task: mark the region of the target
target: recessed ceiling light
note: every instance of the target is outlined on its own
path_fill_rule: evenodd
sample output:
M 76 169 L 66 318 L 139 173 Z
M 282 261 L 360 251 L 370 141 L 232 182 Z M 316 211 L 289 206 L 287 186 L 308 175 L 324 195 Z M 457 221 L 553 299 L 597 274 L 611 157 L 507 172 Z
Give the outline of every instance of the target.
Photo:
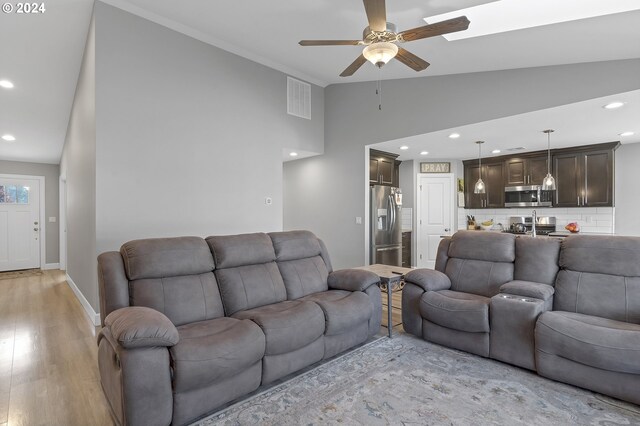
M 2 136 L 2 138 L 3 140 L 11 142 L 16 140 L 14 136 L 9 134 L 6 134 Z
M 405 150 L 409 149 L 409 147 L 405 145 L 402 146 L 401 145 L 399 149 L 401 150 Z
M 456 133 L 451 133 L 449 136 L 449 138 L 454 139 L 456 139 L 460 137 L 460 134 Z
M 7 80 L 0 80 L 0 87 L 7 88 L 5 89 L 10 89 L 14 87 L 14 85 L 11 81 Z
M 495 154 L 502 152 L 500 151 L 502 150 L 497 149 L 495 149 L 491 152 Z
M 608 109 L 616 109 L 621 107 L 625 105 L 624 104 L 623 102 L 615 101 L 617 102 L 612 102 L 603 106 L 603 108 Z
M 422 151 L 421 150 L 420 155 L 427 155 L 430 153 L 427 151 Z
M 640 3 L 636 0 L 603 1 L 599 0 L 564 0 L 560 2 L 556 0 L 503 0 L 487 3 L 464 9 L 424 18 L 427 23 L 431 24 L 464 15 L 468 18 L 471 24 L 467 30 L 442 35 L 448 41 L 464 39 L 553 24 L 572 21 L 625 12 L 640 9 Z
M 296 152 L 292 152 L 289 154 L 291 157 L 295 157 L 298 156 L 298 153 Z
M 619 136 L 624 137 L 626 137 L 634 135 L 635 133 L 631 131 L 627 131 L 627 132 L 620 133 Z

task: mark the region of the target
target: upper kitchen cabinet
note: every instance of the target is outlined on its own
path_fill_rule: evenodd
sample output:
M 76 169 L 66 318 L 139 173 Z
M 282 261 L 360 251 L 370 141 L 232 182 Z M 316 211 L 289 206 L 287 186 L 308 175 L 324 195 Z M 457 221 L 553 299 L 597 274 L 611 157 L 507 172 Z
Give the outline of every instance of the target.
M 518 186 L 541 185 L 543 180 L 547 173 L 547 156 L 538 156 L 528 157 L 516 157 L 505 160 L 505 186 Z
M 381 185 L 399 187 L 399 175 L 398 166 L 401 162 L 396 159 L 399 155 L 371 149 L 370 152 L 370 185 Z
M 479 177 L 479 165 L 464 163 L 465 183 L 465 207 L 473 209 L 486 208 L 504 208 L 504 186 L 503 161 L 498 162 L 490 162 L 482 165 L 482 178 L 485 184 L 485 194 L 475 194 L 474 191 L 475 184 Z
M 554 151 L 553 160 L 557 188 L 554 206 L 559 207 L 604 207 L 613 206 L 614 186 L 614 151 L 619 145 L 618 141 L 611 143 L 564 149 Z

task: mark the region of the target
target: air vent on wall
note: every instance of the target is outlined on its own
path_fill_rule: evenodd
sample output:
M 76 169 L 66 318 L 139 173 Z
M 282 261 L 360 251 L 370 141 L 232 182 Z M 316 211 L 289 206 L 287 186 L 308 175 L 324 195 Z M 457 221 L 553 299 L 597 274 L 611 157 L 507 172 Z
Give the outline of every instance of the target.
M 291 77 L 287 77 L 287 110 L 288 114 L 307 119 L 311 119 L 311 85 Z

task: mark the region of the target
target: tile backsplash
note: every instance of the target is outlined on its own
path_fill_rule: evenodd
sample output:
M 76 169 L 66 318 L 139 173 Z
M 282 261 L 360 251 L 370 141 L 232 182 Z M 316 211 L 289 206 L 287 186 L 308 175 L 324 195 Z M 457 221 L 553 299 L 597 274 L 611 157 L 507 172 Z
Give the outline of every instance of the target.
M 615 228 L 614 224 L 615 210 L 614 206 L 598 208 L 535 208 L 536 212 L 538 216 L 552 216 L 556 217 L 556 229 L 563 232 L 565 225 L 572 222 L 576 222 L 580 225 L 581 232 L 590 233 L 615 233 Z M 505 228 L 508 227 L 509 217 L 514 216 L 531 216 L 533 208 L 485 209 L 468 209 L 458 208 L 458 229 L 466 229 L 466 216 L 471 215 L 475 216 L 477 222 L 493 219 L 495 223 L 501 223 Z

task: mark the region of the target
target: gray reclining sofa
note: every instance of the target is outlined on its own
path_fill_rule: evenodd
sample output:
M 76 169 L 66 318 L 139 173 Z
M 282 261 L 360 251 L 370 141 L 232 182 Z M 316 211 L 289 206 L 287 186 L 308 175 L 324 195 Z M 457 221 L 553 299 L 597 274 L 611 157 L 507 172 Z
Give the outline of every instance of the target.
M 179 425 L 188 423 L 255 389 L 364 342 L 379 331 L 381 318 L 381 301 L 377 275 L 359 270 L 333 271 L 323 242 L 306 230 L 265 234 L 261 233 L 202 238 L 188 237 L 136 240 L 124 244 L 119 252 L 106 252 L 97 257 L 102 326 L 98 336 L 98 363 L 103 390 L 117 425 Z
M 407 274 L 403 291 L 403 323 L 406 331 L 429 341 L 509 363 L 536 371 L 543 376 L 613 396 L 640 405 L 640 237 L 570 236 L 565 239 L 519 237 L 509 234 L 469 231 L 459 231 L 450 238 L 442 240 L 439 246 L 435 270 L 418 269 Z

